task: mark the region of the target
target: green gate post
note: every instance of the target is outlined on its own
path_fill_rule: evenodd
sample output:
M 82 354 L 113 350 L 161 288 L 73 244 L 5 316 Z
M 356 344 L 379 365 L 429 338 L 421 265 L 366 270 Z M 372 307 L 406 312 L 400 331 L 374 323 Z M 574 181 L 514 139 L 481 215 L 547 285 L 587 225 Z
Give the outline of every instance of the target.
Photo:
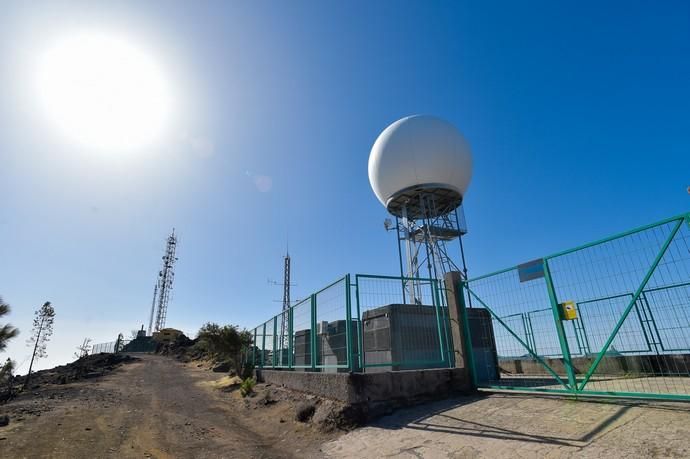
M 265 354 L 265 348 L 266 328 L 266 323 L 263 323 L 262 336 L 261 358 L 260 363 L 260 368 L 264 368 Z
M 449 368 L 453 368 L 457 365 L 455 363 L 454 340 L 451 327 L 451 320 L 449 306 L 447 299 L 447 294 L 448 288 L 444 278 L 442 290 L 437 292 L 440 298 L 440 304 L 442 305 L 445 319 L 444 325 L 445 323 L 446 345 L 447 353 L 449 361 Z
M 432 296 L 432 301 L 434 304 L 436 311 L 437 325 L 441 356 L 441 362 L 446 363 L 449 367 L 449 359 L 446 353 L 446 349 L 447 339 L 446 333 L 445 320 L 441 318 L 442 310 L 438 293 L 439 286 L 439 282 L 436 278 L 431 280 Z
M 463 325 L 464 331 L 465 350 L 466 350 L 464 357 L 465 361 L 465 365 L 470 374 L 474 388 L 478 387 L 478 383 L 474 359 L 474 354 L 470 332 L 468 317 L 466 309 L 465 294 L 466 282 L 460 279 L 459 298 L 459 302 L 460 306 L 459 311 L 459 317 Z
M 567 373 L 570 387 L 568 388 L 573 392 L 577 392 L 577 383 L 574 369 L 572 365 L 572 361 L 566 334 L 564 329 L 558 302 L 547 260 L 543 259 L 543 266 L 549 297 L 551 304 L 555 323 L 563 356 L 564 365 Z
M 356 299 L 357 315 L 358 337 L 357 335 L 358 343 L 359 370 L 364 373 L 365 359 L 364 350 L 363 331 L 362 318 L 360 308 L 359 281 L 359 274 L 355 274 L 355 291 Z
M 310 336 L 311 358 L 311 366 L 312 370 L 316 370 L 316 354 L 317 350 L 316 333 L 316 321 L 317 305 L 316 294 L 311 294 L 311 331 Z
M 256 340 L 257 334 L 257 330 L 255 327 L 253 335 L 252 358 L 252 365 L 256 367 L 256 352 L 257 344 Z
M 272 349 L 273 347 L 272 356 L 272 368 L 275 368 L 276 366 L 277 355 L 276 351 L 277 345 L 277 317 L 276 315 L 273 319 L 273 344 Z
M 288 312 L 288 369 L 292 369 L 294 364 L 293 359 L 293 331 L 294 333 L 293 326 L 294 328 L 293 322 L 293 318 L 294 314 L 293 307 L 289 307 Z
M 352 338 L 351 309 L 351 297 L 350 274 L 345 275 L 346 297 L 345 295 L 346 303 L 346 337 L 347 359 L 347 364 L 350 372 L 354 372 L 355 367 L 354 362 L 354 356 Z
M 436 298 L 434 294 L 436 287 L 437 280 L 431 280 L 432 298 L 432 303 L 435 308 L 437 327 L 437 331 L 439 342 L 440 347 L 439 347 L 441 355 L 441 362 L 445 362 L 446 359 L 444 350 L 442 332 L 441 325 L 441 321 L 439 313 L 438 303 Z

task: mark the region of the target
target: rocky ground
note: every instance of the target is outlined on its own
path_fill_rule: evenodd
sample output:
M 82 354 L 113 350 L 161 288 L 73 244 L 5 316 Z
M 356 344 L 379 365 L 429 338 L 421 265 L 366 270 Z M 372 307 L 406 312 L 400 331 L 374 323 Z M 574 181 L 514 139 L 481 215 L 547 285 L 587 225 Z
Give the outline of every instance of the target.
M 433 402 L 399 410 L 365 427 L 351 430 L 341 404 L 265 384 L 257 384 L 251 397 L 242 397 L 239 390 L 240 378 L 211 371 L 212 363 L 184 362 L 157 355 L 142 355 L 135 359 L 113 356 L 95 356 L 80 363 L 40 373 L 29 390 L 0 408 L 0 416 L 9 415 L 10 423 L 0 427 L 0 457 L 17 458 L 144 458 L 292 458 L 368 458 L 391 457 L 431 458 L 598 457 L 690 457 L 690 404 L 612 400 L 581 400 L 514 394 L 480 394 Z
M 9 414 L 10 424 L 0 428 L 0 456 L 13 458 L 32 457 L 78 458 L 85 457 L 149 457 L 244 458 L 321 457 L 320 445 L 338 436 L 333 414 L 338 412 L 338 407 L 332 403 L 267 385 L 256 385 L 254 397 L 242 398 L 230 378 L 211 372 L 203 365 L 195 363 L 185 364 L 162 356 L 143 355 L 108 375 L 59 384 L 44 382 L 5 405 L 0 406 L 0 415 Z M 300 422 L 295 417 L 306 408 L 307 416 Z

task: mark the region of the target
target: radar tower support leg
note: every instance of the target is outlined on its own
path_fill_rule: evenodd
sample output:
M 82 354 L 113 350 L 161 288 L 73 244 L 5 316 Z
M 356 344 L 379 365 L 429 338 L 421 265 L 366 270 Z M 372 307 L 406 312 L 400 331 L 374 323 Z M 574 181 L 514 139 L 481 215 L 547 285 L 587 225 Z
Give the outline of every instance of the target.
M 401 212 L 402 216 L 403 232 L 405 241 L 407 264 L 407 278 L 417 278 L 418 276 L 418 267 L 416 264 L 417 257 L 416 252 L 412 247 L 413 243 L 410 228 L 410 221 L 407 215 L 407 206 L 403 206 Z M 407 279 L 406 282 L 410 297 L 411 304 L 417 304 L 417 296 L 415 290 L 415 283 L 413 280 Z

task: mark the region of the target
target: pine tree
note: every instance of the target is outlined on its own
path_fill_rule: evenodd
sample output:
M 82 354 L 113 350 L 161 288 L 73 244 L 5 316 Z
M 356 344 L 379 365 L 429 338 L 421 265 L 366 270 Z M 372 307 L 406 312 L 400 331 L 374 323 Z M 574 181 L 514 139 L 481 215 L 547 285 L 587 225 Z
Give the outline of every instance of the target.
M 35 312 L 35 317 L 33 323 L 32 335 L 27 343 L 34 346 L 31 361 L 25 382 L 23 387 L 27 388 L 29 384 L 33 365 L 35 358 L 43 358 L 47 356 L 47 344 L 53 332 L 53 327 L 55 311 L 50 302 L 47 302 Z
M 14 362 L 8 357 L 6 361 L 3 365 L 0 365 L 0 403 L 5 402 L 13 397 L 13 387 L 15 362 Z
M 18 335 L 19 332 L 16 328 L 9 324 L 0 325 L 0 351 L 2 351 L 6 348 L 8 340 Z M 0 296 L 0 317 L 4 316 L 10 312 L 10 308 L 8 304 L 3 301 Z

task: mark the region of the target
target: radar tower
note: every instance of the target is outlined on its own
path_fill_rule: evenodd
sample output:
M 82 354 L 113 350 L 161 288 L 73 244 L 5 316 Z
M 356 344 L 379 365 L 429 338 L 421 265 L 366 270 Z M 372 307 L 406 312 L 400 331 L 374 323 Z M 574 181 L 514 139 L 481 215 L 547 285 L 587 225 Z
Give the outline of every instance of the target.
M 461 238 L 467 231 L 464 215 L 461 205 L 470 181 L 472 172 L 472 158 L 469 144 L 458 130 L 448 122 L 432 116 L 416 115 L 398 120 L 386 128 L 378 137 L 372 148 L 369 160 L 369 179 L 374 193 L 390 214 L 395 217 L 395 229 L 389 218 L 384 223 L 386 230 L 396 230 L 403 288 L 403 301 L 412 304 L 422 304 L 422 285 L 432 280 L 441 280 L 446 272 L 459 270 L 448 248 L 448 244 L 456 239 L 460 240 L 460 251 L 463 276 L 467 275 Z

